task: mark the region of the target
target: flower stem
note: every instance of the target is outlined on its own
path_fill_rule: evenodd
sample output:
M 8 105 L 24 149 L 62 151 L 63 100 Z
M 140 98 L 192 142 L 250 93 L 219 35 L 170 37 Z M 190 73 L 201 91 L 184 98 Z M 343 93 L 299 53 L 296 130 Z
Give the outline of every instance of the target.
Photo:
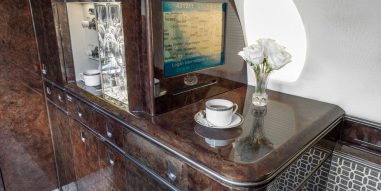
M 261 64 L 252 65 L 256 78 L 257 85 L 256 88 L 256 93 L 265 93 L 266 88 L 267 84 L 267 78 L 269 74 L 272 70 L 270 65 L 268 62 L 267 58 L 266 56 Z

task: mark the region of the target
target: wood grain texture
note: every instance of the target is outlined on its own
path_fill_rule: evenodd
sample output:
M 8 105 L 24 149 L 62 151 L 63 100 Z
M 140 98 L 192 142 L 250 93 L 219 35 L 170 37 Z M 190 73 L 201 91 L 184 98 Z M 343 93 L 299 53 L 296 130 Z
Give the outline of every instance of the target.
M 56 172 L 53 157 L 53 150 L 47 118 L 47 115 L 43 96 L 13 78 L 7 79 L 2 70 L 0 73 L 0 156 L 0 164 L 4 177 L 4 181 L 7 190 L 51 190 L 57 187 Z
M 69 119 L 66 114 L 52 104 L 48 102 L 48 108 L 50 120 L 52 136 L 53 140 L 54 140 L 55 158 L 57 168 L 59 183 L 61 187 L 74 182 L 76 178 L 75 175 L 73 159 L 73 154 L 71 142 L 71 134 L 69 126 L 68 128 Z
M 381 128 L 373 127 L 364 123 L 349 120 L 345 120 L 341 130 L 341 141 L 347 144 L 350 144 L 362 147 L 364 149 L 381 154 Z
M 50 0 L 42 0 L 40 1 L 30 1 L 33 17 L 33 21 L 36 35 L 37 39 L 39 56 L 41 61 L 41 66 L 46 67 L 47 73 L 43 76 L 50 80 L 62 85 L 66 82 L 65 72 L 61 63 L 62 57 L 59 53 L 60 49 L 56 33 L 56 29 L 58 29 L 55 24 L 54 13 L 58 10 L 54 9 L 54 11 Z
M 0 167 L 2 171 L 6 190 L 24 190 L 49 191 L 58 187 L 53 154 L 53 149 L 43 94 L 43 86 L 40 71 L 36 40 L 33 28 L 32 16 L 28 0 L 5 0 L 0 2 L 0 93 Z
M 79 190 L 92 190 L 89 188 L 97 188 L 97 190 L 100 190 L 106 186 L 104 181 L 102 179 L 100 172 L 100 168 L 98 160 L 98 139 L 90 133 L 87 129 L 77 122 L 73 120 L 70 120 L 69 124 L 71 132 L 73 155 L 74 166 L 77 186 Z
M 107 144 L 103 142 L 99 142 L 99 147 L 98 154 L 100 167 L 103 178 L 110 182 L 111 186 L 117 190 L 125 190 L 129 181 L 126 176 L 127 176 L 127 172 L 130 167 L 126 165 L 126 161 L 125 157 L 113 148 Z

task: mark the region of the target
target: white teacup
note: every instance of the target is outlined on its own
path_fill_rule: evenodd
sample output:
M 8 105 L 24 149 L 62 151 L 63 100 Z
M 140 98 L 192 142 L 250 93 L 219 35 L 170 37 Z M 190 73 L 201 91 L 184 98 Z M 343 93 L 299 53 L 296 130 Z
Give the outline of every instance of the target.
M 83 73 L 78 74 L 80 75 L 80 79 L 84 82 L 86 86 L 96 86 L 100 85 L 101 82 L 100 77 L 100 71 L 96 69 L 90 69 L 92 70 L 87 70 Z
M 212 125 L 219 126 L 226 126 L 230 124 L 232 120 L 233 115 L 235 114 L 238 109 L 238 105 L 228 100 L 220 99 L 213 99 L 206 102 L 206 118 Z
M 82 27 L 84 28 L 88 28 L 90 24 L 90 22 L 86 20 L 83 20 L 81 23 Z

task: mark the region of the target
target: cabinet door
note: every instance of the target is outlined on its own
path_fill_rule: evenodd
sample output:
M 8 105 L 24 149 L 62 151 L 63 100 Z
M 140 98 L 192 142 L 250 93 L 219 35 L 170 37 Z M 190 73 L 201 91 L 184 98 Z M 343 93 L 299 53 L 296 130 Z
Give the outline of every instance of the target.
M 57 10 L 52 4 L 50 0 L 42 0 L 38 1 L 30 1 L 33 17 L 36 35 L 41 63 L 41 67 L 43 75 L 48 79 L 59 84 L 62 84 L 66 82 L 64 67 L 61 67 L 61 62 L 60 58 L 62 58 L 59 52 L 60 49 L 56 33 L 59 29 L 58 24 L 56 27 L 54 16 Z
M 77 183 L 78 190 L 83 191 L 87 190 L 91 191 L 100 190 L 109 190 L 110 186 L 107 181 L 103 179 L 100 172 L 100 168 L 98 160 L 97 145 L 98 140 L 87 128 L 83 126 L 79 123 L 73 120 L 70 120 L 73 154 L 74 166 Z
M 73 157 L 70 134 L 70 129 L 68 126 L 69 117 L 63 112 L 57 108 L 52 104 L 48 102 L 48 108 L 50 120 L 52 134 L 54 146 L 55 155 L 55 159 L 57 167 L 58 176 L 60 187 L 64 189 L 66 187 L 71 183 L 75 181 L 74 164 L 72 159 Z

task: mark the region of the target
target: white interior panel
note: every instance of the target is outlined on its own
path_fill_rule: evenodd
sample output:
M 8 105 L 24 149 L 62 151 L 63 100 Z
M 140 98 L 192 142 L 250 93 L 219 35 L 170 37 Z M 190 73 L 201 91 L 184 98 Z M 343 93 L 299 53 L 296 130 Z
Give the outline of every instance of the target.
M 304 24 L 306 34 L 307 48 L 305 63 L 299 77 L 293 83 L 291 79 L 278 80 L 270 79 L 269 85 L 270 89 L 336 104 L 340 106 L 350 115 L 381 123 L 381 23 L 381 1 L 377 0 L 317 0 L 313 1 L 293 0 Z M 262 22 L 264 26 L 268 23 L 274 22 L 274 18 L 256 15 L 261 18 L 250 18 L 250 12 L 258 11 L 258 9 L 264 1 L 248 0 L 237 0 L 239 11 L 245 27 L 247 44 L 260 37 L 249 28 L 251 19 Z M 282 10 L 277 6 L 285 4 L 284 0 L 270 0 L 274 9 L 269 8 L 265 11 L 279 15 Z M 248 71 L 249 84 L 254 84 L 253 72 Z M 292 52 L 294 58 L 303 52 Z M 279 29 L 286 33 L 292 33 L 292 31 Z M 290 71 L 290 78 L 294 77 L 294 72 Z M 290 36 L 290 41 L 294 34 L 284 34 Z M 285 46 L 294 46 L 289 43 Z

